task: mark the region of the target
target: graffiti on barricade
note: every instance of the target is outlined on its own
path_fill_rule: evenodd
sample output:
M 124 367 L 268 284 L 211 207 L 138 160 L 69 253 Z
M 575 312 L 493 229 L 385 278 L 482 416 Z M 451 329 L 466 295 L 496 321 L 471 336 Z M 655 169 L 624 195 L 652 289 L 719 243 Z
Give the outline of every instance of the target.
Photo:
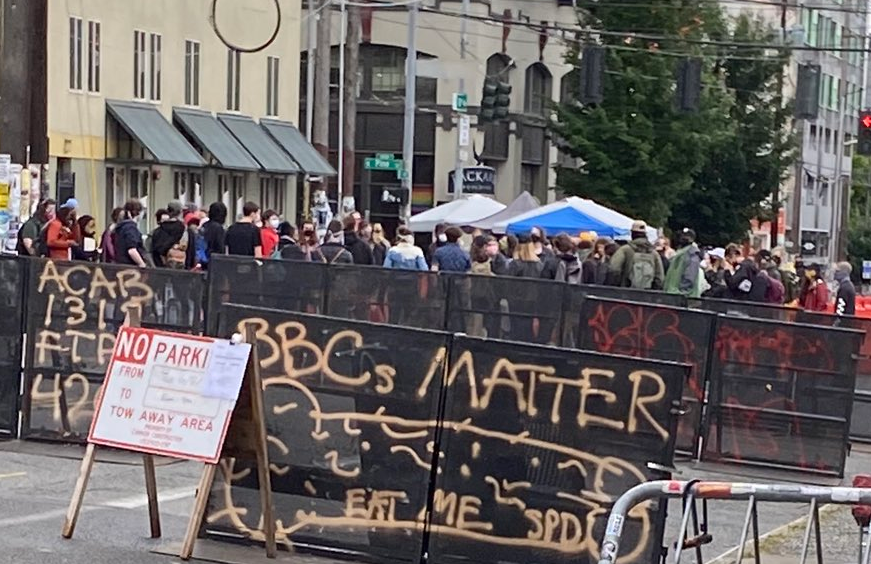
M 23 436 L 83 439 L 93 414 L 93 404 L 114 346 L 116 333 L 129 311 L 136 310 L 145 324 L 160 327 L 176 327 L 183 331 L 199 331 L 202 284 L 199 276 L 193 274 L 45 260 L 32 262 L 27 323 L 28 339 L 26 359 L 26 390 L 23 407 L 24 415 Z
M 597 542 L 610 504 L 628 487 L 660 475 L 649 470 L 647 463 L 669 464 L 673 453 L 675 417 L 672 412 L 687 371 L 685 366 L 457 337 L 435 332 L 365 324 L 312 316 L 229 307 L 223 332 L 237 331 L 249 324 L 256 328 L 266 393 L 267 419 L 279 540 L 355 551 L 390 560 L 417 561 L 425 549 L 436 562 L 475 554 L 478 561 L 529 561 L 530 551 L 563 561 L 598 552 Z M 212 494 L 209 527 L 262 540 L 254 474 L 248 461 L 225 460 L 222 485 Z M 658 546 L 659 512 L 654 506 L 642 506 L 632 514 L 626 536 L 634 540 L 636 557 Z

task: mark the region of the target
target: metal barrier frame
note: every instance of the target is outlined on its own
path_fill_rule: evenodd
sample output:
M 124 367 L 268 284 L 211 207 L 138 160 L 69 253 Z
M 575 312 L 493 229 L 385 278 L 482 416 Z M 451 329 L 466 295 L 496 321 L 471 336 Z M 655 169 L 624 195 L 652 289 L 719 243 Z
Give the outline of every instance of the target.
M 751 523 L 754 529 L 755 559 L 759 563 L 758 538 L 758 528 L 756 506 L 757 502 L 806 502 L 811 504 L 800 563 L 804 563 L 808 553 L 812 527 L 815 531 L 818 563 L 822 563 L 820 530 L 818 507 L 821 502 L 843 505 L 871 505 L 871 488 L 837 487 L 826 487 L 811 485 L 783 484 L 767 484 L 663 480 L 640 484 L 627 491 L 613 504 L 601 546 L 599 564 L 614 564 L 617 560 L 623 528 L 630 510 L 643 502 L 658 498 L 672 499 L 684 498 L 680 532 L 681 539 L 685 536 L 691 514 L 696 515 L 694 499 L 749 500 L 747 515 L 743 526 L 737 561 L 741 562 L 748 529 Z M 679 542 L 676 547 L 674 562 L 679 563 L 683 548 L 699 548 L 697 544 Z M 867 564 L 871 561 L 871 550 L 866 550 L 862 563 Z

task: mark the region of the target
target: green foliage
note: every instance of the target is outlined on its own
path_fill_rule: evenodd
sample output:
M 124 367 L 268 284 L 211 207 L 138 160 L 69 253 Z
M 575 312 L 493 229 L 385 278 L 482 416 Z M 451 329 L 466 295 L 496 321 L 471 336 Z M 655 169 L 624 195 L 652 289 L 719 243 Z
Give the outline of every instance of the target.
M 719 244 L 744 238 L 750 219 L 765 212 L 764 200 L 784 177 L 792 157 L 793 140 L 784 133 L 790 111 L 777 97 L 777 81 L 783 67 L 783 59 L 764 58 L 764 52 L 695 46 L 684 41 L 660 42 L 634 41 L 627 46 L 622 36 L 609 36 L 604 102 L 596 107 L 584 107 L 570 101 L 557 106 L 558 123 L 553 127 L 566 152 L 584 163 L 581 169 L 557 168 L 558 184 L 565 193 L 586 196 L 659 226 L 694 227 L 703 243 Z M 582 17 L 597 27 L 616 30 L 655 29 L 657 34 L 694 39 L 732 39 L 743 42 L 773 42 L 773 31 L 758 21 L 742 16 L 730 25 L 717 5 L 706 1 L 686 1 L 679 10 L 672 2 L 660 1 L 664 8 L 612 7 L 589 8 Z M 703 88 L 699 113 L 683 113 L 676 109 L 674 99 L 675 67 L 679 58 L 654 52 L 685 53 L 703 57 Z M 738 54 L 743 58 L 761 58 L 753 61 L 726 58 Z
M 853 266 L 854 278 L 857 272 L 861 275 L 862 260 L 871 260 L 871 157 L 855 155 L 852 160 L 852 178 L 850 210 L 847 238 L 847 251 L 848 259 Z

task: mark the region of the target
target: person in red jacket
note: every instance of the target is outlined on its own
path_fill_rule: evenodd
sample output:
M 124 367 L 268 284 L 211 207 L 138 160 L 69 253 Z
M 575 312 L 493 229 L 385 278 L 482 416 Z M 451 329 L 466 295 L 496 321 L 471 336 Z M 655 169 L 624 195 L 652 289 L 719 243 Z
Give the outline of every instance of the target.
M 58 210 L 55 218 L 50 222 L 46 228 L 46 242 L 49 252 L 49 258 L 56 260 L 71 260 L 71 247 L 77 246 L 73 229 L 73 225 L 75 217 L 75 210 L 70 207 L 63 207 Z
M 272 210 L 267 210 L 262 215 L 262 226 L 260 232 L 261 236 L 262 256 L 265 258 L 271 258 L 273 251 L 277 248 L 279 241 L 278 227 L 280 223 L 280 219 L 277 213 Z
M 821 274 L 822 268 L 818 265 L 811 265 L 805 269 L 805 275 L 808 280 L 805 293 L 803 292 L 800 304 L 805 310 L 809 311 L 826 312 L 829 300 L 829 290 Z

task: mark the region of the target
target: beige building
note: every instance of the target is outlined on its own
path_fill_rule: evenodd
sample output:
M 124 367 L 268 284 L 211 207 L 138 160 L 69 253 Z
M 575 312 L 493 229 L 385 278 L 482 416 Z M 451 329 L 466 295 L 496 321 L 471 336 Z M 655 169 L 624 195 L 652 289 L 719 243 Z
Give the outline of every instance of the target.
M 420 71 L 417 86 L 417 115 L 412 203 L 415 211 L 450 199 L 448 179 L 457 155 L 457 120 L 451 110 L 452 96 L 458 89 L 459 76 L 464 76 L 472 125 L 472 144 L 465 165 L 476 165 L 475 156 L 496 170 L 495 198 L 507 204 L 525 189 L 544 202 L 556 197 L 556 177 L 553 167 L 559 157 L 545 125 L 551 117 L 547 102 L 559 100 L 566 91 L 577 90 L 578 76 L 566 62 L 567 44 L 553 26 L 574 27 L 578 21 L 571 0 L 471 0 L 465 63 L 460 58 L 460 0 L 423 0 L 418 18 L 417 46 Z M 405 59 L 407 35 L 407 8 L 364 9 L 358 96 L 356 191 L 357 208 L 371 209 L 374 220 L 387 221 L 396 216 L 396 206 L 379 202 L 381 189 L 398 185 L 395 174 L 373 171 L 370 176 L 363 168 L 362 160 L 378 153 L 402 154 L 402 118 L 405 81 Z M 479 124 L 477 118 L 485 77 L 498 77 L 512 85 L 510 117 L 496 124 Z M 332 17 L 334 74 L 338 68 L 340 15 L 334 8 Z M 302 45 L 308 44 L 305 28 Z M 335 151 L 335 140 L 331 138 L 331 150 Z M 365 194 L 373 195 L 368 203 Z
M 48 119 L 51 195 L 62 200 L 74 194 L 83 213 L 89 213 L 105 224 L 109 211 L 129 198 L 140 198 L 152 212 L 174 198 L 207 206 L 211 202 L 222 199 L 234 213 L 249 199 L 294 219 L 298 208 L 298 184 L 305 175 L 333 174 L 332 168 L 317 155 L 292 125 L 299 114 L 300 0 L 282 0 L 281 27 L 274 42 L 261 52 L 248 54 L 230 50 L 217 36 L 210 23 L 210 0 L 70 0 L 48 2 Z M 218 4 L 216 26 L 228 41 L 245 49 L 267 41 L 277 20 L 273 2 L 265 0 L 237 0 Z

